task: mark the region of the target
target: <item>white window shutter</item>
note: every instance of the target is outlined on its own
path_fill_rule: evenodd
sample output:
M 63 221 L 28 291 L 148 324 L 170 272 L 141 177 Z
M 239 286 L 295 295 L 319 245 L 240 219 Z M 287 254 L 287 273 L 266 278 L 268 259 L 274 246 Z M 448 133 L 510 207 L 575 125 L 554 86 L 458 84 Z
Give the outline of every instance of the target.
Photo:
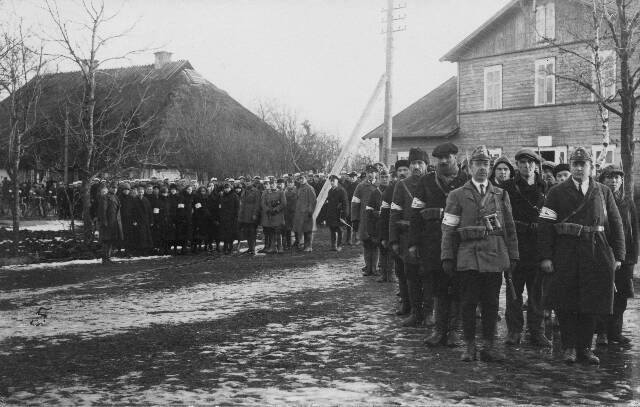
M 546 25 L 545 21 L 546 19 L 546 15 L 545 6 L 537 6 L 535 12 L 535 16 L 536 22 L 535 26 L 536 32 L 536 42 L 540 42 L 545 34 L 545 29 Z
M 552 2 L 548 2 L 545 7 L 545 36 L 549 39 L 555 39 L 555 4 Z

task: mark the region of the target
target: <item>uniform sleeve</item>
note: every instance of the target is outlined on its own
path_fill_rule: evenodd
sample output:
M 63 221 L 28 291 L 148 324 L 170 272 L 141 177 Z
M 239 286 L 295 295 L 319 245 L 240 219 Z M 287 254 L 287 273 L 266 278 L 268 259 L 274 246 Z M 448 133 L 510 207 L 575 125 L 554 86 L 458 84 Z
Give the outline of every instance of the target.
M 341 209 L 341 213 L 339 214 L 340 218 L 345 219 L 349 217 L 350 208 L 350 204 L 348 200 L 348 195 L 345 189 L 340 187 L 339 192 L 339 197 Z
M 507 191 L 503 191 L 503 197 L 504 211 L 503 215 L 505 235 L 505 241 L 509 254 L 509 258 L 512 260 L 519 260 L 519 254 L 517 236 L 509 194 Z
M 376 239 L 380 238 L 379 237 L 378 229 L 379 213 L 381 199 L 381 195 L 379 191 L 375 190 L 370 196 L 366 208 L 367 220 L 368 224 L 367 226 L 367 230 L 371 238 Z
M 359 221 L 360 215 L 360 208 L 362 204 L 361 199 L 361 193 L 362 187 L 361 189 L 362 184 L 358 184 L 354 192 L 351 202 L 351 221 Z
M 609 243 L 612 247 L 615 258 L 620 262 L 624 262 L 626 253 L 625 246 L 625 241 L 624 230 L 622 224 L 622 220 L 617 205 L 610 189 L 605 187 L 600 187 L 600 191 L 605 191 L 606 201 L 606 207 L 609 230 Z
M 426 179 L 424 175 L 420 180 L 410 208 L 410 223 L 409 246 L 416 246 L 419 242 L 421 236 L 425 226 L 424 220 L 421 215 L 421 211 L 426 207 L 427 191 L 425 179 Z
M 638 222 L 636 208 L 635 204 L 631 198 L 629 201 L 629 206 L 631 226 L 631 246 L 626 248 L 627 253 L 625 257 L 626 262 L 630 264 L 636 264 L 637 262 L 639 245 L 638 230 Z
M 454 191 L 448 195 L 447 199 L 442 223 L 441 260 L 455 260 L 459 243 L 459 237 L 457 231 L 460 222 L 462 210 L 459 201 L 457 191 Z
M 399 240 L 400 230 L 398 222 L 403 219 L 403 194 L 404 186 L 401 185 L 402 181 L 396 182 L 393 195 L 392 201 L 390 204 L 389 227 L 389 243 L 397 243 Z
M 548 195 L 540 212 L 538 220 L 537 237 L 538 258 L 540 261 L 553 258 L 555 243 L 555 231 L 552 225 L 558 222 L 559 202 L 561 198 L 557 192 L 558 188 L 551 188 Z

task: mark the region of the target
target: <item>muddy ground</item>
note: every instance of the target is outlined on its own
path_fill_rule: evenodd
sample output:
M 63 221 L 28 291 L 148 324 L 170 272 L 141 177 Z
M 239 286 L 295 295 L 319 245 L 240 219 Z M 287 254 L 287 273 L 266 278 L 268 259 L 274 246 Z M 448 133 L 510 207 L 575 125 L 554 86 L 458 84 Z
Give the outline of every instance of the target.
M 624 333 L 634 338 L 633 348 L 612 347 L 597 351 L 602 361 L 601 367 L 583 366 L 567 367 L 560 361 L 557 339 L 555 350 L 543 350 L 523 345 L 516 349 L 505 349 L 509 360 L 501 364 L 459 362 L 461 349 L 426 349 L 422 344 L 427 328 L 401 328 L 393 310 L 397 300 L 395 284 L 383 284 L 361 276 L 359 248 L 349 248 L 338 254 L 327 251 L 326 231 L 321 231 L 314 253 L 255 257 L 198 255 L 120 263 L 112 265 L 74 265 L 53 269 L 0 270 L 0 401 L 9 404 L 224 404 L 253 405 L 298 403 L 337 404 L 353 403 L 414 405 L 435 404 L 591 404 L 640 403 L 640 323 L 638 298 L 630 301 Z M 506 328 L 501 320 L 498 337 L 504 338 Z

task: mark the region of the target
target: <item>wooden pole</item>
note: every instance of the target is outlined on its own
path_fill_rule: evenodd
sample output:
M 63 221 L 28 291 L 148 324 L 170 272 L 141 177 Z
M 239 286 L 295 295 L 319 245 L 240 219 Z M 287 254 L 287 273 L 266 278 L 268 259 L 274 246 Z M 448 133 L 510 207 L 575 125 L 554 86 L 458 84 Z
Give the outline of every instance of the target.
M 382 75 L 377 84 L 372 95 L 368 101 L 366 106 L 351 134 L 349 138 L 343 147 L 330 172 L 328 175 L 334 174 L 338 175 L 345 163 L 349 153 L 357 146 L 360 140 L 360 133 L 365 120 L 369 115 L 375 102 L 380 94 L 383 87 L 386 81 L 386 75 Z M 316 206 L 313 215 L 313 226 L 315 231 L 316 225 L 316 220 L 319 213 L 326 200 L 330 186 L 329 176 L 327 178 L 317 198 Z
M 392 79 L 393 57 L 393 35 L 394 29 L 393 25 L 394 17 L 394 0 L 387 0 L 386 33 L 386 67 L 385 96 L 384 119 L 384 131 L 381 147 L 380 161 L 384 162 L 387 166 L 391 166 L 391 152 L 393 128 L 392 105 Z
M 68 160 L 69 138 L 69 128 L 68 109 L 67 109 L 65 118 L 64 129 L 64 141 L 63 164 L 63 182 L 65 189 L 68 184 Z

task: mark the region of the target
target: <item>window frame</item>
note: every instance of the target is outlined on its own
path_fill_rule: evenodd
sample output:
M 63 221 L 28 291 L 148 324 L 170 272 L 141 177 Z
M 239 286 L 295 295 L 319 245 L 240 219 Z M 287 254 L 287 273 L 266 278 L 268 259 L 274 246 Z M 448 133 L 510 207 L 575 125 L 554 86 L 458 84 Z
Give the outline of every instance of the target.
M 612 152 L 610 161 L 606 159 L 603 164 L 605 166 L 615 164 L 616 160 L 617 144 L 609 144 L 607 147 L 607 156 L 608 152 Z M 599 154 L 601 154 L 604 150 L 604 146 L 601 144 L 593 144 L 592 147 L 592 156 L 595 164 L 600 162 L 599 158 Z
M 484 80 L 483 84 L 484 98 L 484 110 L 501 110 L 503 105 L 503 76 L 502 65 L 501 64 L 497 65 L 488 66 L 484 68 Z M 488 86 L 490 85 L 495 86 L 496 84 L 500 87 L 497 93 L 497 101 L 496 106 L 489 106 L 489 97 Z M 489 74 L 497 72 L 499 75 L 499 80 L 497 83 L 493 83 L 489 84 L 487 79 Z
M 555 81 L 556 62 L 555 57 L 547 57 L 545 58 L 535 60 L 534 67 L 534 106 L 539 106 L 552 105 L 556 104 L 556 79 Z M 540 95 L 538 83 L 539 77 L 539 68 L 541 65 L 545 66 L 545 72 L 547 64 L 548 66 L 550 61 L 553 68 L 553 73 L 550 74 L 547 72 L 544 77 L 544 92 L 545 98 L 544 102 L 540 102 Z M 546 101 L 546 96 L 548 93 L 547 84 L 551 82 L 552 100 L 549 102 Z
M 556 22 L 555 3 L 551 1 L 545 4 L 537 5 L 534 10 L 535 28 L 535 38 L 538 43 L 548 40 L 555 40 Z

